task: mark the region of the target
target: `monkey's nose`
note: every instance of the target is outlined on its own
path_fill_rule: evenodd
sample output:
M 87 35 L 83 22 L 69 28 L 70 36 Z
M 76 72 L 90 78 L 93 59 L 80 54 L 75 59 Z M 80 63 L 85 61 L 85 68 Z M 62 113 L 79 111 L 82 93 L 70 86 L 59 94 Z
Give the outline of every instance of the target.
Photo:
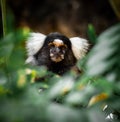
M 54 47 L 54 48 L 50 50 L 51 53 L 56 54 L 60 52 L 60 49 L 58 47 Z

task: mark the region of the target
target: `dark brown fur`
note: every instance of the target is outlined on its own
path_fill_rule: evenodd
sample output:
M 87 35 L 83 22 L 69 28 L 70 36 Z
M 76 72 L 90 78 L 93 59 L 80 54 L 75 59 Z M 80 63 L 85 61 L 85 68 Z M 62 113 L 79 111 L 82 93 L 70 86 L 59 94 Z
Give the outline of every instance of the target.
M 77 60 L 76 59 L 73 54 L 71 47 L 71 43 L 69 39 L 66 37 L 58 33 L 53 33 L 49 35 L 48 35 L 46 39 L 45 40 L 43 47 L 39 50 L 37 54 L 34 55 L 37 61 L 37 65 L 39 66 L 43 65 L 47 67 L 49 71 L 53 71 L 51 72 L 61 75 L 68 71 L 69 70 L 75 65 Z M 65 43 L 63 44 L 67 45 L 67 50 L 66 48 L 64 58 L 63 60 L 59 62 L 55 62 L 50 59 L 50 53 L 49 55 L 50 49 L 50 48 L 48 44 L 54 40 L 55 39 L 60 39 Z

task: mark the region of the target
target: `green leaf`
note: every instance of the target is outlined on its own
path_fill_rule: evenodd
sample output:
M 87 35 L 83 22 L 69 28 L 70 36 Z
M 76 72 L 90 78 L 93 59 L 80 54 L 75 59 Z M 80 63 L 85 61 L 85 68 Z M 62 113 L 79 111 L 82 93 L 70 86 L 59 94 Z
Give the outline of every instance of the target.
M 101 34 L 98 38 L 98 42 L 94 47 L 89 55 L 89 58 L 86 64 L 87 70 L 87 74 L 92 76 L 96 76 L 105 75 L 106 78 L 111 81 L 116 80 L 120 80 L 119 74 L 120 72 L 120 65 L 119 61 L 120 57 L 119 53 L 120 51 L 120 24 L 118 24 L 113 27 L 112 27 Z
M 97 36 L 94 28 L 92 24 L 89 24 L 88 27 L 88 32 L 87 30 L 88 38 L 91 42 L 93 44 L 97 43 L 96 42 Z

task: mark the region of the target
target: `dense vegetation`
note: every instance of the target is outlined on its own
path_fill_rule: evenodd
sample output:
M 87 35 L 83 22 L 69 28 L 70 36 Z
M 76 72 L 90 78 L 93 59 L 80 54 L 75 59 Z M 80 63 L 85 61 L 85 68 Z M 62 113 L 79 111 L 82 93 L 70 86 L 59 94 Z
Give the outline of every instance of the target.
M 110 111 L 108 109 L 107 113 L 108 113 L 114 110 L 119 113 L 120 107 L 119 105 L 120 101 L 119 95 L 120 89 L 120 75 L 119 77 L 120 70 L 120 66 L 119 62 L 120 58 L 119 51 L 120 53 L 120 23 L 103 32 L 96 40 L 96 44 L 95 45 L 86 58 L 78 63 L 78 66 L 83 68 L 84 70 L 83 74 L 76 79 L 76 73 L 71 72 L 62 77 L 59 77 L 46 71 L 45 67 L 35 68 L 25 65 L 25 51 L 24 47 L 25 39 L 27 36 L 27 30 L 18 30 L 10 33 L 3 38 L 0 42 L 0 110 L 0 121 L 9 122 L 43 121 L 62 122 L 68 122 L 66 121 L 77 122 L 83 121 L 90 122 L 104 122 L 105 120 L 106 112 L 103 111 L 103 106 L 107 104 Z M 35 76 L 43 77 L 48 75 L 48 73 L 51 77 L 47 77 L 40 82 L 34 82 Z M 89 28 L 89 33 L 92 37 L 92 32 Z M 96 100 L 94 101 L 94 97 Z
M 5 37 L 0 39 L 0 122 L 106 122 L 108 121 L 119 122 L 120 116 L 120 62 L 120 25 L 119 23 L 108 29 L 102 33 L 97 37 L 95 34 L 93 26 L 89 24 L 88 33 L 89 38 L 94 45 L 86 57 L 78 62 L 78 67 L 83 69 L 83 73 L 79 76 L 74 72 L 71 71 L 61 77 L 52 73 L 47 71 L 45 67 L 32 67 L 25 64 L 26 55 L 25 44 L 26 39 L 29 33 L 28 28 L 19 29 L 15 30 L 12 25 L 12 29 L 8 28 L 9 32 Z M 115 114 L 114 115 L 114 119 L 107 120 L 107 116 L 111 113 Z M 41 77 L 41 82 L 35 82 L 36 77 Z M 104 110 L 103 110 L 107 104 L 108 107 Z M 9 20 L 13 20 L 10 17 Z M 10 28 L 12 24 L 10 22 Z

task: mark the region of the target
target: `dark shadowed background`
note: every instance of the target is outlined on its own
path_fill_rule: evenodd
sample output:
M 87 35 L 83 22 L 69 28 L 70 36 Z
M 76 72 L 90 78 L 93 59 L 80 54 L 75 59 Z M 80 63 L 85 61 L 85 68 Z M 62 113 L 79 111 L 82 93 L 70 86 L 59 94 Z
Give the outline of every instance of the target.
M 68 36 L 76 36 L 87 37 L 86 31 L 87 33 L 88 24 L 92 24 L 95 28 L 97 34 L 101 33 L 104 30 L 112 25 L 114 25 L 118 20 L 108 0 L 91 0 L 93 1 L 87 0 L 7 0 L 7 9 L 12 11 L 14 15 L 15 19 L 15 24 L 17 27 L 26 26 L 36 32 L 41 32 L 45 34 L 47 34 L 51 32 L 56 31 L 60 32 Z

